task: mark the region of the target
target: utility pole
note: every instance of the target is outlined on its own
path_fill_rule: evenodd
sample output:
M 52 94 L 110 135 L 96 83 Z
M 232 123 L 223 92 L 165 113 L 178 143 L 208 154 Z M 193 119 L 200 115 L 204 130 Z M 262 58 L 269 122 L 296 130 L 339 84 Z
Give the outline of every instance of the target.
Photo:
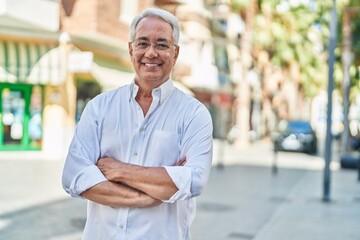
M 330 29 L 330 35 L 328 53 L 329 53 L 328 66 L 328 92 L 327 115 L 327 123 L 325 149 L 325 160 L 323 190 L 323 202 L 330 202 L 330 187 L 331 173 L 330 168 L 331 158 L 332 132 L 331 134 L 332 116 L 332 96 L 334 81 L 334 63 L 335 57 L 334 53 L 336 45 L 337 39 L 337 21 L 336 2 L 337 1 L 333 0 L 333 5 L 331 10 Z

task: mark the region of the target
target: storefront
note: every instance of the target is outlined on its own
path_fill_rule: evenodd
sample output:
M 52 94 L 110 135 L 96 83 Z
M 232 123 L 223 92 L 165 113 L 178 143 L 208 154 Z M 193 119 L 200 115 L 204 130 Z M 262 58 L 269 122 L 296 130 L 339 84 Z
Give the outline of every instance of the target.
M 10 151 L 25 150 L 41 150 L 43 145 L 44 137 L 44 121 L 45 91 L 48 86 L 58 86 L 64 83 L 66 77 L 66 73 L 62 51 L 55 43 L 35 43 L 20 41 L 0 40 L 0 150 Z
M 96 48 L 90 48 L 80 49 L 83 45 L 87 46 L 87 42 L 75 45 L 76 38 L 67 37 L 64 42 L 58 35 L 53 41 L 42 42 L 38 40 L 28 41 L 22 39 L 16 40 L 0 38 L 0 152 L 14 152 L 36 150 L 36 156 L 47 159 L 61 157 L 66 151 L 72 136 L 75 125 L 79 118 L 86 103 L 99 93 L 131 82 L 135 75 L 129 69 L 128 62 L 122 63 L 119 59 L 99 54 Z
M 43 102 L 43 88 L 39 85 L 11 84 L 2 83 L 0 87 L 0 94 L 1 98 L 0 101 L 2 120 L 0 124 L 0 150 L 16 150 L 37 149 L 41 149 L 42 137 L 42 124 Z

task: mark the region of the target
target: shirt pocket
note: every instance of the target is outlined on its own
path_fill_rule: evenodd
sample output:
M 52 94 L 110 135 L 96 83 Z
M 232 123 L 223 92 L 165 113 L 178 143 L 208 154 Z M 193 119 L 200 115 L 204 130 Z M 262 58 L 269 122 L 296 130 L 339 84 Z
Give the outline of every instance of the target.
M 179 159 L 180 147 L 180 138 L 179 134 L 172 132 L 167 131 L 155 130 L 152 138 L 150 142 L 150 145 L 148 153 L 148 161 L 151 166 L 174 166 Z

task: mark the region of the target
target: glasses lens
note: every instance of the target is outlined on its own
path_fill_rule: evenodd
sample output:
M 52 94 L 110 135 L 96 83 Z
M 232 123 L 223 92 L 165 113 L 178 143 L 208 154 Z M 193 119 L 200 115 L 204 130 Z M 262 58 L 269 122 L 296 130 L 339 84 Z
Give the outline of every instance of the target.
M 136 50 L 137 49 L 144 50 L 148 48 L 151 44 L 149 41 L 139 40 L 138 40 L 134 42 Z
M 169 42 L 165 41 L 161 41 L 153 43 L 150 43 L 152 42 L 145 40 L 143 40 L 139 39 L 141 40 L 136 40 L 132 43 L 134 43 L 134 47 L 136 50 L 140 50 L 144 51 L 148 49 L 151 45 L 153 45 L 156 51 L 165 51 L 169 49 L 171 45 Z

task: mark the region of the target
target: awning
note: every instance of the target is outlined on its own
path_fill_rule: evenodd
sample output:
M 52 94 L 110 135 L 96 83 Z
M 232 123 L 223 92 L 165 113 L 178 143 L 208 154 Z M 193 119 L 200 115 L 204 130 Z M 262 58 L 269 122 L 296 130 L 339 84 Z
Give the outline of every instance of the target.
M 91 73 L 98 81 L 102 86 L 104 90 L 108 90 L 116 88 L 124 85 L 129 84 L 134 81 L 135 73 L 133 72 L 129 72 L 121 71 L 121 70 L 108 67 L 106 67 L 98 63 L 94 62 L 92 66 Z M 179 89 L 188 94 L 194 96 L 194 93 L 187 87 L 181 83 L 177 81 L 173 81 L 175 87 L 179 88 Z
M 103 90 L 107 90 L 114 89 L 116 88 L 130 83 L 134 81 L 135 73 L 131 72 L 127 72 L 121 71 L 115 69 L 109 68 L 93 63 L 91 74 L 96 78 L 103 88 Z M 182 91 L 194 97 L 194 93 L 187 87 L 181 83 L 177 81 L 173 81 L 174 86 L 178 88 Z
M 118 69 L 106 67 L 97 63 L 93 62 L 91 70 L 91 73 L 100 84 L 105 92 L 105 90 L 107 90 L 114 89 L 121 86 L 128 84 L 132 82 L 134 78 L 134 73 L 122 71 Z
M 10 41 L 0 41 L 0 82 L 36 84 L 48 84 L 57 85 L 63 83 L 66 78 L 66 61 L 64 53 L 61 50 L 56 44 L 29 43 Z

